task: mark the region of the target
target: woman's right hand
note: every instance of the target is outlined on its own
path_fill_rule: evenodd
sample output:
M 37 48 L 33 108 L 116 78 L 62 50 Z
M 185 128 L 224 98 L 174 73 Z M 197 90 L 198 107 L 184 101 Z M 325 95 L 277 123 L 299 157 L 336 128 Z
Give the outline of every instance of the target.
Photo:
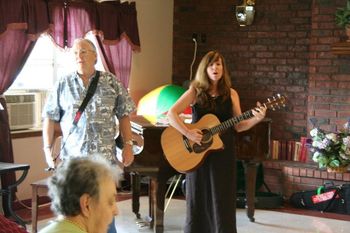
M 187 130 L 187 131 L 185 136 L 192 141 L 200 145 L 201 145 L 201 141 L 203 136 L 202 133 L 203 132 L 199 129 L 191 129 Z

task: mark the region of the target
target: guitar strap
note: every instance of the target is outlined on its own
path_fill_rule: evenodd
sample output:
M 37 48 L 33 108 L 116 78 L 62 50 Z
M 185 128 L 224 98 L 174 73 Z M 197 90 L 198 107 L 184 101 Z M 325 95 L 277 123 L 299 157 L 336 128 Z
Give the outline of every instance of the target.
M 96 71 L 95 75 L 91 81 L 87 90 L 86 96 L 84 98 L 82 102 L 75 115 L 73 122 L 73 128 L 72 126 L 67 137 L 64 142 L 61 143 L 61 147 L 60 151 L 53 159 L 54 162 L 56 162 L 62 150 L 65 146 L 66 142 L 73 131 L 77 125 L 78 121 L 80 120 L 81 116 L 85 109 L 88 103 L 94 94 L 97 88 L 97 86 L 100 74 L 100 71 Z M 47 171 L 51 171 L 56 169 L 54 168 L 50 168 L 51 167 L 44 169 Z
M 80 106 L 78 110 L 75 115 L 73 122 L 73 125 L 76 126 L 81 117 L 81 116 L 85 109 L 88 103 L 94 94 L 96 90 L 100 74 L 100 71 L 96 71 L 96 73 L 91 82 L 88 88 L 87 93 Z

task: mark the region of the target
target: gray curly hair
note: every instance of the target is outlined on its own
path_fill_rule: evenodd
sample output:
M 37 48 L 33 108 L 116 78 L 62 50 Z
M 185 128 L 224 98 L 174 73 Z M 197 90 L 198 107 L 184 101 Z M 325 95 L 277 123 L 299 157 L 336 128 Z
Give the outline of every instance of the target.
M 116 170 L 112 168 L 109 162 L 100 156 L 92 156 L 90 157 L 78 157 L 72 158 L 61 163 L 52 177 L 48 180 L 49 194 L 52 201 L 51 208 L 56 214 L 61 214 L 65 216 L 75 216 L 81 213 L 80 202 L 80 198 L 83 194 L 87 194 L 95 200 L 99 200 L 99 185 L 106 177 L 110 177 L 115 180 L 117 180 Z

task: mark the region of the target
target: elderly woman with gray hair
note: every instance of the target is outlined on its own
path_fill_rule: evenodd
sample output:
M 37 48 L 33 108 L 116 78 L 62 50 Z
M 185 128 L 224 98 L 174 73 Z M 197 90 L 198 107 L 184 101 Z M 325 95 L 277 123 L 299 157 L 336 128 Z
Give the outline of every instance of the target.
M 117 215 L 118 211 L 116 203 L 116 181 L 117 175 L 115 171 L 107 161 L 95 157 L 91 158 L 81 157 L 77 157 L 64 161 L 50 179 L 48 184 L 49 188 L 49 195 L 52 200 L 51 208 L 59 217 L 39 232 L 42 233 L 56 233 L 60 232 L 79 233 L 106 233 L 107 229 L 113 218 Z

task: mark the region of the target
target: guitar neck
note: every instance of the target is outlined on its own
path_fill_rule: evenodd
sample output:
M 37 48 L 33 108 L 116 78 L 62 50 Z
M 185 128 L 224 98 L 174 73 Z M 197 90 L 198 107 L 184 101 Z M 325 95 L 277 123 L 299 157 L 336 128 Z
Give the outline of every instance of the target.
M 210 131 L 212 134 L 213 135 L 219 133 L 220 133 L 237 124 L 242 121 L 253 117 L 254 116 L 252 112 L 252 110 L 248 110 L 239 116 L 234 117 L 227 120 L 218 125 L 211 128 Z
M 250 118 L 254 117 L 253 112 L 253 110 L 251 109 L 238 116 L 231 118 L 221 123 L 220 124 L 209 129 L 212 135 L 222 132 L 242 121 Z M 275 109 L 275 107 L 279 107 L 280 103 L 284 106 L 286 100 L 285 96 L 278 94 L 274 96 L 272 100 L 268 99 L 268 102 L 263 103 L 262 106 L 264 106 L 268 109 L 276 110 Z

